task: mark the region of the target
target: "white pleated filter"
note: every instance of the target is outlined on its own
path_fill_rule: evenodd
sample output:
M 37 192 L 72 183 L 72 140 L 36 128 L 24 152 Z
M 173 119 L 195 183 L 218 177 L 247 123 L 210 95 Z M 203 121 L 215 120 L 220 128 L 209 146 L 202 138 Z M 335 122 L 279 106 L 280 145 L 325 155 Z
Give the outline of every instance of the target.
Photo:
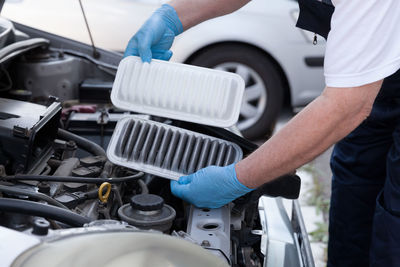
M 179 63 L 170 62 L 152 59 L 151 63 L 143 63 L 139 57 L 129 56 L 122 60 L 118 68 L 111 95 L 112 103 L 117 107 L 126 110 L 158 116 L 203 124 L 220 127 L 229 127 L 235 124 L 238 119 L 245 85 L 243 79 L 237 74 Z

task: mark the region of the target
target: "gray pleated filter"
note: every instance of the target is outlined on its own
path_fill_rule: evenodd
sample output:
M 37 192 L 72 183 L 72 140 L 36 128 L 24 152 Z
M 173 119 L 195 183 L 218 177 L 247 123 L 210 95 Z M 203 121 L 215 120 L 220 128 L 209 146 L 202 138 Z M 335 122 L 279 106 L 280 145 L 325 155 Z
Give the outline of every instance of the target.
M 161 123 L 134 117 L 126 117 L 118 122 L 108 147 L 107 152 L 108 159 L 115 164 L 163 177 L 177 180 L 180 176 L 192 173 L 200 169 L 210 165 L 221 166 L 227 166 L 242 159 L 243 153 L 241 149 L 238 145 L 224 140 Z

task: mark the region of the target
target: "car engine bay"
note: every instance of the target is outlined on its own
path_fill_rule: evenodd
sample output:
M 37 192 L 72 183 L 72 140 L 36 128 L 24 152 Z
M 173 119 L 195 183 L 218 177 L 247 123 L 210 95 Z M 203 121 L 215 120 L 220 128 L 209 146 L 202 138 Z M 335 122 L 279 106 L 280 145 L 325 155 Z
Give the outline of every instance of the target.
M 128 252 L 122 252 L 136 260 L 145 256 L 131 253 L 160 246 L 147 256 L 149 266 L 155 266 L 166 259 L 175 259 L 172 266 L 314 266 L 298 203 L 294 201 L 291 218 L 282 214 L 284 209 L 278 197 L 297 199 L 301 180 L 292 174 L 280 178 L 219 209 L 198 208 L 175 197 L 171 193 L 168 180 L 153 173 L 113 164 L 105 151 L 115 131 L 118 121 L 129 119 L 127 129 L 117 137 L 119 143 L 115 145 L 115 156 L 144 158 L 143 163 L 154 162 L 161 171 L 184 169 L 187 174 L 209 165 L 226 166 L 255 150 L 257 146 L 236 134 L 225 129 L 120 110 L 112 105 L 109 96 L 121 55 L 103 50 L 92 51 L 92 47 L 0 18 L 0 236 L 11 240 L 3 266 L 86 266 L 82 265 L 69 265 L 73 257 L 96 258 L 100 264 L 112 258 L 121 260 L 121 250 L 131 247 Z M 279 207 L 277 214 L 283 217 L 289 234 L 288 241 L 277 241 L 284 254 L 280 264 L 267 258 L 273 252 L 274 242 L 267 239 L 273 228 L 262 215 L 269 210 L 258 202 L 265 195 Z M 193 148 L 191 154 L 185 154 L 179 143 L 183 137 L 194 142 L 201 136 L 197 149 Z M 45 247 L 55 248 L 59 245 L 61 251 L 71 258 L 57 260 L 59 254 Z M 163 138 L 152 135 L 158 128 L 167 129 Z M 159 147 L 146 150 L 146 139 L 150 145 L 158 143 Z M 188 252 L 184 257 L 176 251 L 180 246 Z M 64 244 L 70 236 L 73 243 Z M 127 239 L 131 235 L 139 241 Z M 67 252 L 68 248 L 80 251 Z M 95 264 L 93 260 L 85 263 Z

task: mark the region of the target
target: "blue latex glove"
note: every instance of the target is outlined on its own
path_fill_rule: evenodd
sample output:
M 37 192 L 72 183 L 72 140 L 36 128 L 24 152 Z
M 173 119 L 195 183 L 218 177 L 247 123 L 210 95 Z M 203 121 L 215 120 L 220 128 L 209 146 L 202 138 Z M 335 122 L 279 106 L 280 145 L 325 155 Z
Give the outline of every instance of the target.
M 164 4 L 152 14 L 152 15 L 142 26 L 139 30 L 130 40 L 124 53 L 124 57 L 132 55 L 136 56 L 140 56 L 143 62 L 150 62 L 152 58 L 164 60 L 169 60 L 172 55 L 172 51 L 169 50 L 171 47 L 175 36 L 183 32 L 183 26 L 174 8 L 168 4 Z
M 174 195 L 201 208 L 218 208 L 249 192 L 253 190 L 240 183 L 237 178 L 234 164 L 228 166 L 224 167 L 210 166 L 200 170 L 193 174 L 187 176 L 183 176 L 177 181 L 171 181 L 171 190 Z

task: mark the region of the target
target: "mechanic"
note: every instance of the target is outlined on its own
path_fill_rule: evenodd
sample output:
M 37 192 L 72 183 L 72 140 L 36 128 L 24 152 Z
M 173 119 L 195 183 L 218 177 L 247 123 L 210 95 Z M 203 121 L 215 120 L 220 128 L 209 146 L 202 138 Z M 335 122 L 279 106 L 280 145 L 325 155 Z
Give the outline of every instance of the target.
M 171 183 L 171 190 L 173 194 L 199 207 L 217 208 L 284 174 L 288 173 L 310 161 L 336 143 L 331 160 L 333 175 L 328 252 L 328 266 L 400 266 L 400 87 L 400 0 L 394 0 L 332 0 L 299 0 L 301 12 L 298 25 L 327 37 L 327 42 L 324 66 L 326 87 L 322 94 L 289 121 L 287 125 L 249 156 L 236 164 L 225 167 L 207 167 Z M 246 4 L 249 0 L 174 0 L 156 10 L 128 43 L 125 55 L 138 55 L 146 62 L 150 62 L 151 58 L 169 60 L 172 55 L 170 48 L 175 36 L 203 21 L 233 12 Z

